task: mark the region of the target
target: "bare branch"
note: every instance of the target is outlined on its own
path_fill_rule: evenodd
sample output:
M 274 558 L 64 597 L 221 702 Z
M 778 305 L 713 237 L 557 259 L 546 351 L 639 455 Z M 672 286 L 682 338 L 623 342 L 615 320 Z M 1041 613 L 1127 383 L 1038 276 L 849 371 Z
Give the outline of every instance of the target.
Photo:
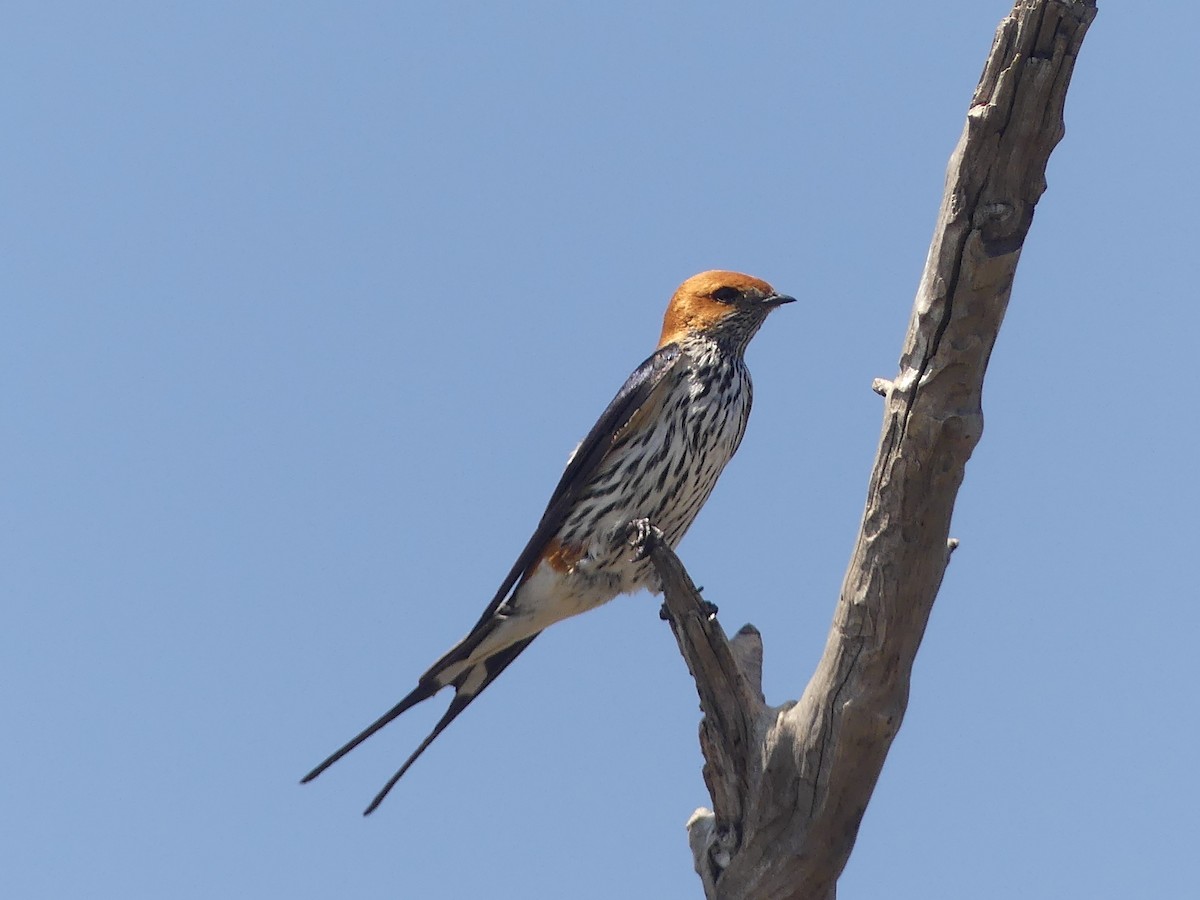
M 950 160 L 943 202 L 894 381 L 876 380 L 873 388 L 885 397 L 883 431 L 868 488 L 865 514 L 821 662 L 799 702 L 774 709 L 764 705 L 760 687 L 761 641 L 735 655 L 714 616 L 709 616 L 676 556 L 659 541 L 646 546 L 660 575 L 676 636 L 701 695 L 701 743 L 715 811 L 699 810 L 689 823 L 689 838 L 707 897 L 725 900 L 824 900 L 833 896 L 882 766 L 907 706 L 911 669 L 955 541 L 949 538 L 950 517 L 967 461 L 982 433 L 981 389 L 986 368 L 1007 304 L 1019 255 L 1044 184 L 1049 155 L 1064 133 L 1063 106 L 1076 55 L 1096 11 L 1094 0 L 1020 0 L 1001 24 L 967 115 L 966 126 Z
M 751 755 L 758 747 L 754 730 L 765 706 L 761 688 L 761 641 L 753 629 L 741 638 L 736 652 L 675 554 L 662 540 L 659 530 L 640 522 L 633 542 L 638 552 L 650 555 L 663 585 L 669 624 L 690 671 L 696 681 L 704 717 L 699 735 L 707 762 L 703 773 L 715 806 L 714 840 L 737 843 L 731 833 L 744 818 L 742 804 L 750 792 Z M 757 660 L 753 645 L 757 639 Z

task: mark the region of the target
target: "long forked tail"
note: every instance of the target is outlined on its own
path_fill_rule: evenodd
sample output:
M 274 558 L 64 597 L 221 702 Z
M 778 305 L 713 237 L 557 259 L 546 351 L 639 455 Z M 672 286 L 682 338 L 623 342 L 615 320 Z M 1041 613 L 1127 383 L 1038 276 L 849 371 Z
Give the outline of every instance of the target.
M 301 785 L 312 781 L 347 754 L 409 709 L 432 696 L 443 686 L 431 681 L 423 680 L 417 687 L 383 715 L 332 754 L 301 779 Z
M 378 793 L 364 811 L 364 817 L 375 811 L 395 785 L 422 754 L 445 729 L 535 638 L 536 634 L 504 649 L 466 670 L 454 680 L 455 694 L 448 709 L 428 735 Z M 356 747 L 413 706 L 430 697 L 442 687 L 432 680 L 427 682 L 423 679 L 422 683 L 387 712 L 334 753 L 303 778 L 301 783 L 308 783 Z

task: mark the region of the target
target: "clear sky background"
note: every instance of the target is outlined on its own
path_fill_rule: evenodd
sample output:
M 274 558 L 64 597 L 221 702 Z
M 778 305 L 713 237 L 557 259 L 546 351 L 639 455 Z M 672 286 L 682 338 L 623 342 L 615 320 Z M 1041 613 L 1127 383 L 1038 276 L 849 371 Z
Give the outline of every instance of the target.
M 0 893 L 11 898 L 698 898 L 683 824 L 707 798 L 701 779 L 695 692 L 653 598 L 632 596 L 550 631 L 439 740 L 371 819 L 358 813 L 445 707 L 441 697 L 402 719 L 306 788 L 298 777 L 410 689 L 419 673 L 472 625 L 532 530 L 570 450 L 656 339 L 666 298 L 684 277 L 712 266 L 748 270 L 802 300 L 774 315 L 749 351 L 757 399 L 746 441 L 680 551 L 729 631 L 751 620 L 766 636 L 766 696 L 774 704 L 799 696 L 819 657 L 856 530 L 882 416 L 870 379 L 892 376 L 940 199 L 944 170 L 1005 2 L 900 4 L 42 3 L 7 9 L 3 24 L 3 253 L 0 703 Z M 1181 2 L 1105 5 L 1085 43 L 1068 100 L 1066 138 L 1055 153 L 985 388 L 986 429 L 959 498 L 953 531 L 960 541 L 917 661 L 911 703 L 838 892 L 841 897 L 1196 897 L 1198 662 L 1196 423 L 1198 8 Z

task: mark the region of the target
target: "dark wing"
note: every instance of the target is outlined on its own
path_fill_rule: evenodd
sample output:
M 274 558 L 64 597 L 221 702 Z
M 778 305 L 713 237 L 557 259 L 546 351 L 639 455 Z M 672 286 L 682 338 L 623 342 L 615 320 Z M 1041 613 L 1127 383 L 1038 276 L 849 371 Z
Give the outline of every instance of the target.
M 509 596 L 520 580 L 527 575 L 540 557 L 549 541 L 556 535 L 566 521 L 579 494 L 597 472 L 620 431 L 651 397 L 674 367 L 680 356 L 680 348 L 675 344 L 666 344 L 650 356 L 633 372 L 573 454 L 551 497 L 537 528 L 473 630 L 485 624 Z
M 535 531 L 493 599 L 471 632 L 427 671 L 420 679 L 417 687 L 388 711 L 329 757 L 301 780 L 305 784 L 414 705 L 432 696 L 446 685 L 437 678 L 446 667 L 467 658 L 488 634 L 495 613 L 541 556 L 547 544 L 560 530 L 580 492 L 594 476 L 623 428 L 647 403 L 672 370 L 680 355 L 677 345 L 669 344 L 660 348 L 634 371 L 572 456 Z M 408 769 L 432 742 L 538 635 L 534 635 L 496 653 L 459 674 L 454 680 L 455 694 L 450 706 L 431 732 L 378 794 L 363 814 L 372 812 Z

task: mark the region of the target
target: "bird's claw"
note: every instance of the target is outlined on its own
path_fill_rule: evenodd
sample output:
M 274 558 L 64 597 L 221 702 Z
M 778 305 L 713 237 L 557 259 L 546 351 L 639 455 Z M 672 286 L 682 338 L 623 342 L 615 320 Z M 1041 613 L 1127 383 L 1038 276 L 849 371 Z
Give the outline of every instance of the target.
M 632 558 L 635 562 L 647 558 L 654 541 L 660 539 L 662 535 L 661 531 L 651 524 L 650 519 L 642 518 L 631 521 L 627 528 L 627 541 L 634 550 Z

